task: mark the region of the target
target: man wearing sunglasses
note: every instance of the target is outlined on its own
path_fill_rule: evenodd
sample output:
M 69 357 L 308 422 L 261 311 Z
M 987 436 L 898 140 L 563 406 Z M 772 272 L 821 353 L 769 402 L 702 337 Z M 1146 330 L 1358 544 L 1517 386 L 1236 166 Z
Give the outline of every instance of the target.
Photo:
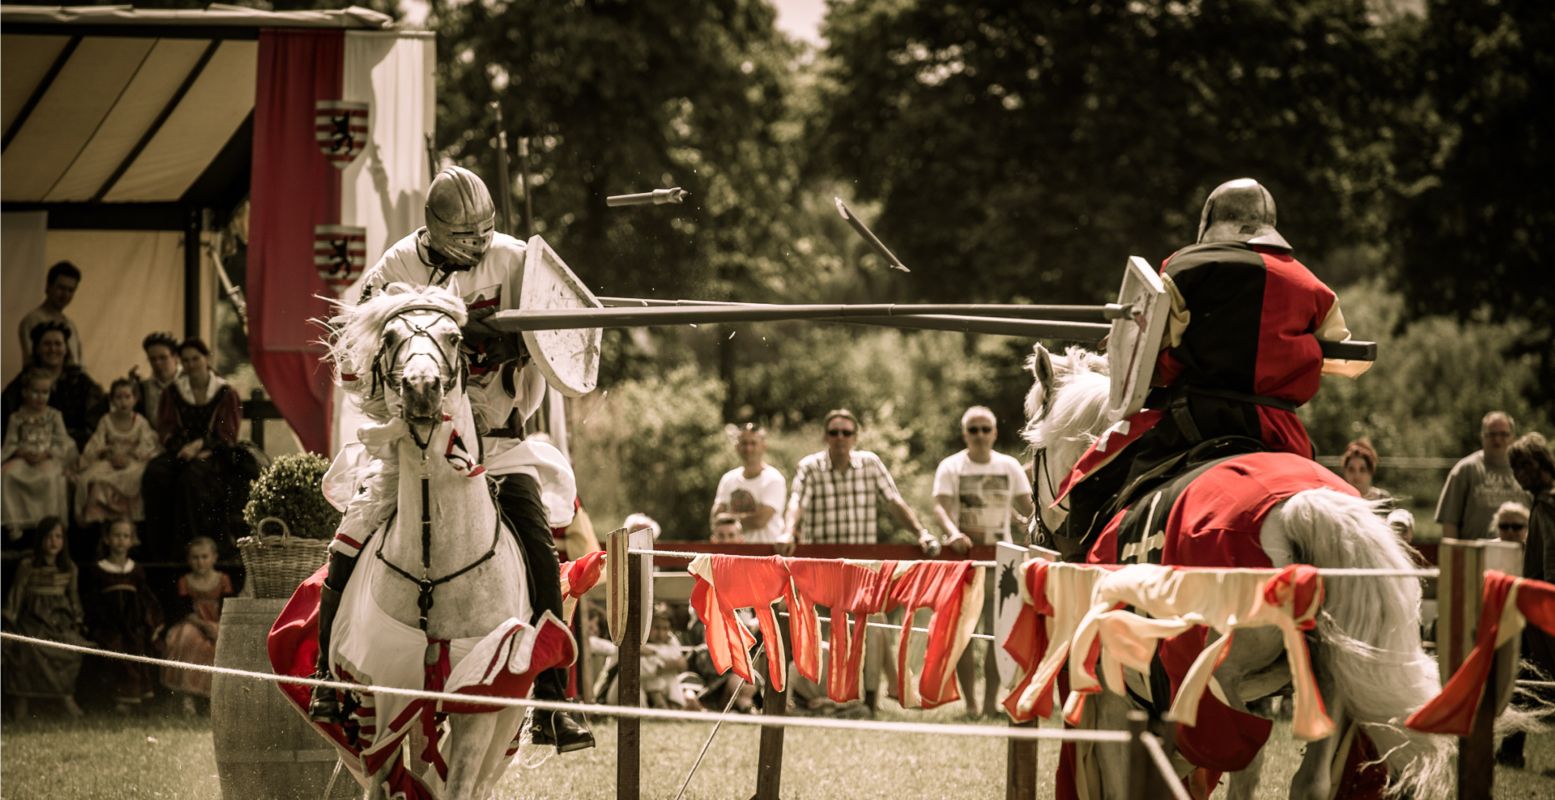
M 961 420 L 962 437 L 967 447 L 939 462 L 933 482 L 934 514 L 945 534 L 944 546 L 962 557 L 974 546 L 1012 541 L 1012 510 L 1028 517 L 1034 512 L 1031 483 L 1017 459 L 993 450 L 997 435 L 997 425 L 993 410 L 983 406 L 973 406 L 965 411 Z M 979 716 L 973 687 L 976 681 L 974 656 L 969 646 L 957 664 L 957 675 L 963 686 L 968 716 Z M 991 649 L 984 658 L 985 685 L 981 716 L 995 716 L 999 682 L 997 661 Z M 986 592 L 980 630 L 992 630 L 995 592 Z
M 831 544 L 873 544 L 877 542 L 877 499 L 884 501 L 886 509 L 900 524 L 917 533 L 920 547 L 929 552 L 936 550 L 940 542 L 919 521 L 914 511 L 903 499 L 886 467 L 875 453 L 855 449 L 861 425 L 851 411 L 837 408 L 826 415 L 824 425 L 826 449 L 805 457 L 799 462 L 792 484 L 790 502 L 786 517 L 786 539 L 795 544 L 807 542 Z

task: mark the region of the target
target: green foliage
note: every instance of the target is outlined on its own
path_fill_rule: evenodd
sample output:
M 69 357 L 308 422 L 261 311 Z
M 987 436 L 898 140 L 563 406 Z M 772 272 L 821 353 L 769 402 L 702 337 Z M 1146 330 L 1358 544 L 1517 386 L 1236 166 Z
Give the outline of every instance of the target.
M 580 496 L 595 518 L 598 531 L 606 532 L 629 513 L 642 511 L 660 522 L 667 538 L 705 538 L 712 494 L 730 453 L 720 414 L 722 385 L 691 366 L 682 366 L 659 376 L 626 381 L 575 408 L 572 444 Z
M 1552 430 L 1548 411 L 1531 406 L 1529 399 L 1537 378 L 1535 357 L 1515 352 L 1517 342 L 1528 334 L 1529 324 L 1517 321 L 1497 323 L 1483 317 L 1463 322 L 1446 316 L 1425 317 L 1404 323 L 1404 298 L 1372 282 L 1340 291 L 1347 323 L 1358 339 L 1376 338 L 1379 350 L 1376 366 L 1358 379 L 1325 378 L 1321 392 L 1300 412 L 1320 454 L 1339 455 L 1349 441 L 1362 436 L 1369 437 L 1385 461 L 1390 456 L 1460 457 L 1480 448 L 1479 424 L 1486 411 L 1504 409 L 1519 421 L 1519 430 Z M 1423 501 L 1434 501 L 1445 473 L 1383 469 L 1376 482 Z
M 823 32 L 829 41 L 820 88 L 826 113 L 813 123 L 817 172 L 857 178 L 857 194 L 882 203 L 878 232 L 915 271 L 907 278 L 917 296 L 943 301 L 1023 297 L 1049 302 L 1087 302 L 1115 291 L 1118 269 L 1129 253 L 1159 260 L 1193 236 L 1204 196 L 1222 180 L 1251 174 L 1268 183 L 1282 206 L 1281 229 L 1308 254 L 1319 256 L 1342 244 L 1376 237 L 1385 230 L 1394 123 L 1389 111 L 1398 100 L 1401 75 L 1384 28 L 1362 4 L 1332 0 L 1299 3 L 1147 0 L 1129 3 L 989 4 L 862 0 L 831 5 Z
M 342 516 L 324 497 L 321 487 L 322 480 L 330 465 L 329 461 L 319 455 L 307 452 L 278 456 L 253 485 L 248 502 L 243 511 L 244 520 L 257 533 L 272 535 L 280 533 L 272 524 L 261 530 L 260 522 L 268 516 L 283 520 L 293 535 L 315 539 L 327 539 L 333 536 Z
M 473 167 L 498 186 L 490 101 L 500 101 L 510 128 L 530 137 L 534 232 L 544 234 L 598 293 L 675 296 L 694 286 L 701 296 L 714 296 L 779 255 L 785 206 L 793 188 L 797 127 L 784 121 L 793 47 L 775 30 L 773 7 L 759 0 L 688 4 L 671 0 L 641 0 L 629 3 L 564 3 L 520 0 L 496 3 L 433 3 L 431 25 L 439 32 L 439 146 L 456 161 Z M 603 200 L 608 195 L 676 185 L 692 192 L 686 205 L 609 210 Z M 515 198 L 520 164 L 512 168 Z

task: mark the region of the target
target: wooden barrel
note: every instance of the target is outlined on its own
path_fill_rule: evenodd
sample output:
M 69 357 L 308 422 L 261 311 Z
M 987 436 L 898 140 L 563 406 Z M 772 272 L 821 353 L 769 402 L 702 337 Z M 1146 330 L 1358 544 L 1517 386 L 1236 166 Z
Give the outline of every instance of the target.
M 215 755 L 224 800 L 316 800 L 323 797 L 336 762 L 336 751 L 302 719 L 273 683 L 216 674 L 212 680 L 211 715 Z M 287 601 L 283 599 L 228 598 L 224 604 L 215 659 L 216 666 L 271 673 L 266 647 L 267 634 Z M 329 797 L 343 799 L 356 797 L 359 789 L 349 772 L 342 768 Z

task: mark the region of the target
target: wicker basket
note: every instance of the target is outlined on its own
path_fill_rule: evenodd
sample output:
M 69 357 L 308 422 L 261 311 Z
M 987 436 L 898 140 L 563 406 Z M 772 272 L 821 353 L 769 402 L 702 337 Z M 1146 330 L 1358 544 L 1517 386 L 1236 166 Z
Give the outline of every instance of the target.
M 255 535 L 238 539 L 237 544 L 247 575 L 247 582 L 257 598 L 289 598 L 297 587 L 326 562 L 329 541 L 294 537 L 285 521 L 275 517 L 264 517 L 255 527 Z M 278 524 L 283 532 L 279 535 L 266 535 L 262 533 L 268 523 Z

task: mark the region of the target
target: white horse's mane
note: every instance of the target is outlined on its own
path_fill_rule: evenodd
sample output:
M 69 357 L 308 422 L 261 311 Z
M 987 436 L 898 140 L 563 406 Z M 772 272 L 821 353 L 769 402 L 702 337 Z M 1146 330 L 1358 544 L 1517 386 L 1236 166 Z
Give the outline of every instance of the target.
M 465 305 L 461 298 L 446 288 L 434 286 L 420 287 L 404 283 L 391 283 L 370 299 L 357 305 L 337 304 L 338 313 L 326 326 L 331 330 L 324 342 L 334 369 L 334 380 L 343 390 L 359 397 L 364 413 L 374 418 L 387 416 L 381 386 L 375 386 L 370 377 L 374 359 L 380 349 L 383 330 L 390 319 L 408 308 L 426 307 L 448 314 L 462 329 L 467 319 Z
M 1106 358 L 1080 347 L 1069 347 L 1062 355 L 1051 358 L 1052 387 L 1045 386 L 1038 373 L 1040 356 L 1035 354 L 1027 359 L 1025 367 L 1039 378 L 1033 385 L 1025 400 L 1025 410 L 1028 421 L 1022 431 L 1023 436 L 1032 447 L 1053 446 L 1062 440 L 1088 447 L 1107 427 L 1106 400 L 1111 387 Z

